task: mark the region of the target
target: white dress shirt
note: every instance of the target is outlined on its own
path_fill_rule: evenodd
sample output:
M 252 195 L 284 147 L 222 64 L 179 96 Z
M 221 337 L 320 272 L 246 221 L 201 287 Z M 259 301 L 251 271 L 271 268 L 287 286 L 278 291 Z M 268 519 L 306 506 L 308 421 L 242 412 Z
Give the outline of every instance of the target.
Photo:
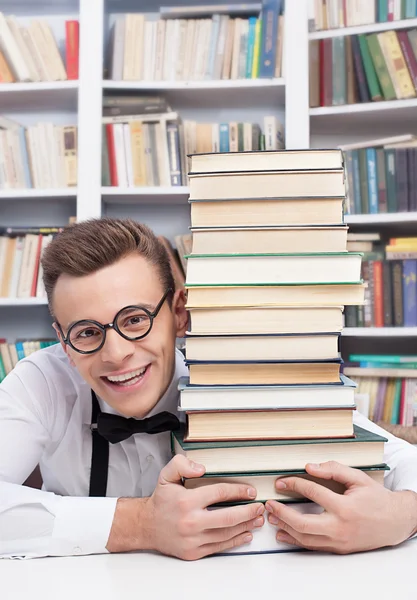
M 171 458 L 170 434 L 166 432 L 154 435 L 137 434 L 120 443 L 110 446 L 107 498 L 88 498 L 92 446 L 90 426 L 91 420 L 91 390 L 68 360 L 59 344 L 37 352 L 22 360 L 0 385 L 0 558 L 20 558 L 105 553 L 118 497 L 149 497 L 155 488 L 160 470 Z M 409 489 L 417 492 L 417 449 L 376 426 L 356 411 L 353 418 L 356 424 L 385 436 L 390 440 L 385 446 L 385 460 L 391 469 L 385 476 L 385 486 L 393 490 Z M 179 394 L 177 387 L 179 377 L 188 373 L 182 354 L 177 349 L 175 373 L 168 390 L 148 416 L 166 409 L 182 418 L 182 413 L 177 412 Z M 33 470 L 40 463 L 43 480 L 43 490 L 35 490 L 21 485 Z M 112 413 L 116 412 L 99 398 L 101 411 Z

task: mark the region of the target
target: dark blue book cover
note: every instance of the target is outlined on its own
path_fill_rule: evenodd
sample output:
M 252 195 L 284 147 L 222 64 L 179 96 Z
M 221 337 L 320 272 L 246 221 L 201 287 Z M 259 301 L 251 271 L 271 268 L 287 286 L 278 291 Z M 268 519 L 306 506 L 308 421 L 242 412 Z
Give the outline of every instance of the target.
M 263 0 L 261 16 L 262 20 L 262 33 L 260 57 L 259 78 L 273 78 L 275 74 L 275 68 L 276 50 L 278 26 L 278 20 L 281 10 L 282 0 Z

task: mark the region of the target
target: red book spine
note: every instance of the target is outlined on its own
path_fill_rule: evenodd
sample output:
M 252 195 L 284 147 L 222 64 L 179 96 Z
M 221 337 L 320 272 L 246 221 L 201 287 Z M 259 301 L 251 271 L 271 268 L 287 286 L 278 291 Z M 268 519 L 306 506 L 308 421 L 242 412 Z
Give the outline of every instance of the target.
M 67 80 L 77 80 L 79 76 L 79 22 L 75 20 L 65 21 L 66 39 L 66 60 Z
M 117 168 L 116 161 L 116 155 L 115 150 L 114 139 L 113 124 L 106 124 L 106 132 L 108 151 L 109 158 L 110 180 L 112 186 L 118 186 Z
M 373 266 L 374 266 L 373 272 L 374 278 L 374 321 L 375 327 L 384 327 L 384 317 L 383 294 L 383 282 L 382 265 L 382 261 L 375 261 Z

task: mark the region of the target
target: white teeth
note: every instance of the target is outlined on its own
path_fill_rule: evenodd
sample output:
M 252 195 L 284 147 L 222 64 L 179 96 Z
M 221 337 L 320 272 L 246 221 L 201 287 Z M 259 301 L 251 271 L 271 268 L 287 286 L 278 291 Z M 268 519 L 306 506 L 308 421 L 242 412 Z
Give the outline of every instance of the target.
M 139 377 L 145 372 L 146 368 L 145 366 L 144 368 L 120 375 L 111 376 L 107 376 L 107 379 L 112 382 L 122 382 L 135 378 Z

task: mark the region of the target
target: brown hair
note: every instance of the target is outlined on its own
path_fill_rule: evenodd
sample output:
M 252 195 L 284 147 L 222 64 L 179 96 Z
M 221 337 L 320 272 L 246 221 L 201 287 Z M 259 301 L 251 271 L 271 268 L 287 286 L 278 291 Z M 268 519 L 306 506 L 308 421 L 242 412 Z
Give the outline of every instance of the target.
M 69 226 L 53 240 L 45 250 L 42 258 L 43 280 L 51 313 L 53 316 L 52 301 L 53 291 L 60 275 L 65 274 L 77 277 L 87 275 L 112 264 L 124 257 L 135 252 L 142 256 L 157 268 L 161 282 L 165 290 L 170 288 L 174 291 L 175 285 L 168 254 L 163 245 L 149 227 L 129 219 L 123 219 L 101 218 L 84 221 Z M 169 301 L 173 298 L 170 294 Z

